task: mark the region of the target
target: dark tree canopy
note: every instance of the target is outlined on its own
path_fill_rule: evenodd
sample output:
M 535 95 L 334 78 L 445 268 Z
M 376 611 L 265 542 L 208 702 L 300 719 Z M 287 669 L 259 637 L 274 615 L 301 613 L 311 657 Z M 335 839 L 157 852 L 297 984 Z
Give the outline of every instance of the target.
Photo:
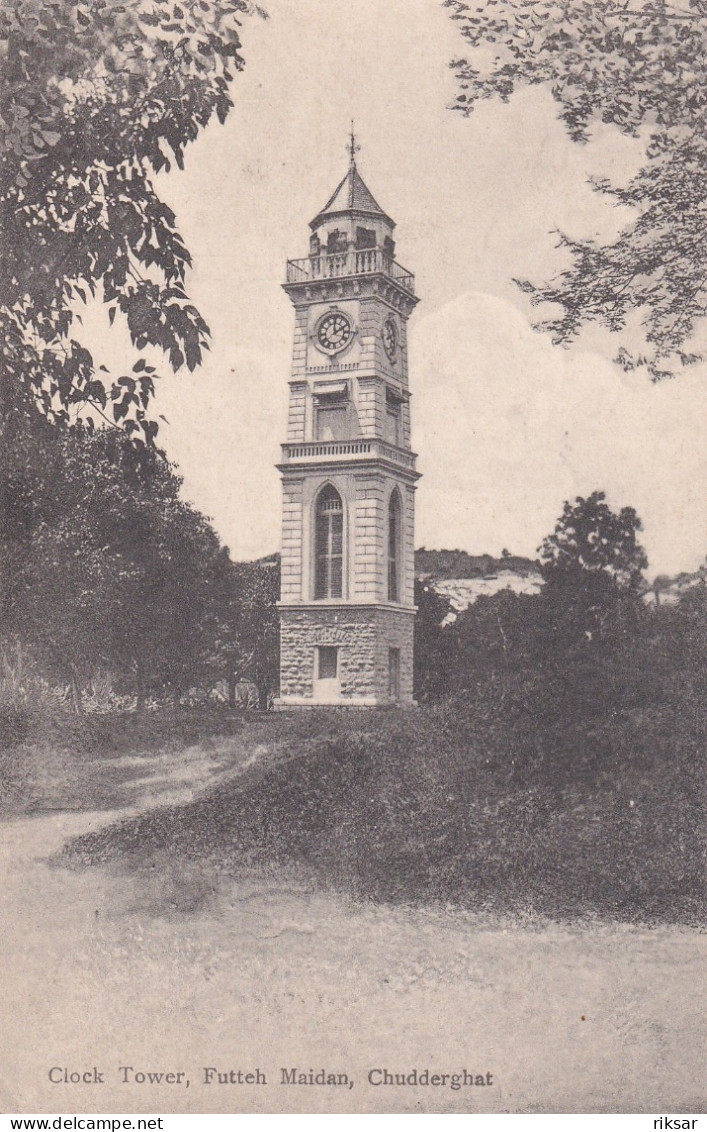
M 252 562 L 232 563 L 229 578 L 231 592 L 226 623 L 228 627 L 223 654 L 223 668 L 227 671 L 231 694 L 238 679 L 247 679 L 254 683 L 258 691 L 259 706 L 263 709 L 267 707 L 270 696 L 276 693 L 279 683 L 279 619 L 277 605 L 280 594 L 280 557 Z
M 616 513 L 607 505 L 604 492 L 595 491 L 587 498 L 578 497 L 572 504 L 565 502 L 562 513 L 552 534 L 545 538 L 539 549 L 547 581 L 570 577 L 574 582 L 583 576 L 597 576 L 608 579 L 624 589 L 636 589 L 648 564 L 643 548 L 636 538 L 643 526 L 633 507 L 625 507 Z
M 584 323 L 592 321 L 621 332 L 633 310 L 641 311 L 646 347 L 635 353 L 622 346 L 617 359 L 628 369 L 644 364 L 653 379 L 669 376 L 680 366 L 699 360 L 690 340 L 707 312 L 707 223 L 707 0 L 649 0 L 594 0 L 592 4 L 568 0 L 487 0 L 475 4 L 445 0 L 472 53 L 453 62 L 459 86 L 456 108 L 468 115 L 480 99 L 496 97 L 506 101 L 522 86 L 543 84 L 551 90 L 559 115 L 574 142 L 584 142 L 597 122 L 611 123 L 626 134 L 646 136 L 645 162 L 628 185 L 616 186 L 603 179 L 593 182 L 595 189 L 636 210 L 636 218 L 607 245 L 560 235 L 560 242 L 571 254 L 571 266 L 547 284 L 519 283 L 534 304 L 555 303 L 560 311 L 538 324 L 560 342 L 572 341 Z
M 87 408 L 150 443 L 158 428 L 148 415 L 154 371 L 141 357 L 128 375 L 109 375 L 75 336 L 76 306 L 94 296 L 108 305 L 111 322 L 120 311 L 136 349 L 161 348 L 173 368 L 198 366 L 208 339 L 208 327 L 188 298 L 184 280 L 190 257 L 176 227 L 176 217 L 157 195 L 151 176 L 175 162 L 182 168 L 185 148 L 215 115 L 223 123 L 231 105 L 229 84 L 243 64 L 238 19 L 252 8 L 247 0 L 0 0 L 0 226 L 0 336 L 2 340 L 2 410 L 24 386 L 54 423 L 67 423 L 71 407 Z
M 436 694 L 441 694 L 448 686 L 448 666 L 449 660 L 447 646 L 450 634 L 446 632 L 446 619 L 451 611 L 451 602 L 436 591 L 431 583 L 415 578 L 415 602 L 417 613 L 414 624 L 414 680 L 415 696 L 423 699 Z
M 180 498 L 181 478 L 156 449 L 133 444 L 125 433 L 117 429 L 56 428 L 35 408 L 7 419 L 0 455 L 0 657 L 17 647 L 42 678 L 57 686 L 72 685 L 78 709 L 82 692 L 100 672 L 110 672 L 121 691 L 136 696 L 139 706 L 150 692 L 159 696 L 169 689 L 175 703 L 192 686 L 204 692 L 223 679 L 232 684 L 247 676 L 257 684 L 263 707 L 277 683 L 279 569 L 276 563 L 233 563 L 206 517 Z
M 222 553 L 216 536 L 203 516 L 179 498 L 180 480 L 173 468 L 154 451 L 133 446 L 125 435 L 116 430 L 56 429 L 36 412 L 27 414 L 18 428 L 10 420 L 0 455 L 0 572 L 5 581 L 0 602 L 0 640 L 21 640 L 48 679 L 84 684 L 97 669 L 108 668 L 132 684 L 137 674 L 139 684 L 160 682 L 185 687 L 194 671 L 201 671 L 218 611 L 217 583 Z

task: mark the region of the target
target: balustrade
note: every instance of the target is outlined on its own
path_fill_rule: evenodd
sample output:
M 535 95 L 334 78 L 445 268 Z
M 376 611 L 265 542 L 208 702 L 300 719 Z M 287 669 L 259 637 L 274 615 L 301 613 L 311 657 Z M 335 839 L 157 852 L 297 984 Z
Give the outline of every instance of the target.
M 282 446 L 283 462 L 290 463 L 302 460 L 327 460 L 341 458 L 386 459 L 409 468 L 415 468 L 415 454 L 408 450 L 395 447 L 375 438 L 368 439 L 362 438 L 346 441 L 318 441 L 287 443 Z
M 414 295 L 414 276 L 379 248 L 357 250 L 353 248 L 347 251 L 328 254 L 319 254 L 296 260 L 289 260 L 287 264 L 287 283 L 295 283 L 356 275 L 381 273 L 393 280 L 410 293 Z

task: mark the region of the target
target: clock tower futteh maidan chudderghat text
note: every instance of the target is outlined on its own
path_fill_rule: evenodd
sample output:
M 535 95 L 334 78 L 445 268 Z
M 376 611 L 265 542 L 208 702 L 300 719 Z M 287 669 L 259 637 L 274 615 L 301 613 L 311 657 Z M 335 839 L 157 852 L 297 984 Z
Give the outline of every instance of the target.
M 358 172 L 352 133 L 349 171 L 311 225 L 309 256 L 288 262 L 286 289 L 296 312 L 287 440 L 282 449 L 283 505 L 280 694 L 275 707 L 413 705 L 414 527 L 415 454 L 411 452 L 406 323 L 416 304 L 413 275 L 395 261 L 394 222 L 379 206 Z

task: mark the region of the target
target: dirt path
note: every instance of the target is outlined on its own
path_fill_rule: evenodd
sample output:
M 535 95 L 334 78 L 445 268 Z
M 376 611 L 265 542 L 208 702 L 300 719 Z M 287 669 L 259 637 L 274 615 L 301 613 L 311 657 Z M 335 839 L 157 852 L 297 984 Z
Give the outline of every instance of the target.
M 225 884 L 200 873 L 185 877 L 165 868 L 147 881 L 98 868 L 76 874 L 46 863 L 68 838 L 150 805 L 185 799 L 222 768 L 193 754 L 178 762 L 135 765 L 133 806 L 118 813 L 60 813 L 6 823 L 0 853 L 5 880 L 2 947 L 3 1045 L 0 1104 L 5 1112 L 256 1112 L 260 1111 L 491 1112 L 703 1112 L 705 939 L 695 931 L 503 923 L 453 912 L 364 907 L 260 878 Z M 439 1074 L 466 1070 L 485 1085 L 374 1085 L 382 1070 L 408 1074 L 426 1069 Z M 281 1084 L 283 1068 L 315 1073 L 322 1068 L 355 1082 L 329 1086 Z M 204 1083 L 206 1067 L 225 1073 L 260 1069 L 268 1084 Z M 104 1076 L 104 1083 L 52 1084 L 51 1068 Z M 139 1073 L 183 1073 L 173 1081 L 140 1081 Z

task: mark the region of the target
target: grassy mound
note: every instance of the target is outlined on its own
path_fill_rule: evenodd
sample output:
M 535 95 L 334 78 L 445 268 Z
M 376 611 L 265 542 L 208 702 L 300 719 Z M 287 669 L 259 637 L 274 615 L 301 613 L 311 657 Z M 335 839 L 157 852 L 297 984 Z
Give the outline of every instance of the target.
M 704 893 L 704 789 L 701 782 L 699 736 L 659 711 L 628 714 L 588 733 L 526 738 L 498 725 L 498 712 L 484 717 L 483 704 L 456 704 L 405 714 L 379 712 L 338 716 L 321 712 L 257 725 L 269 738 L 268 752 L 243 774 L 186 806 L 166 808 L 73 841 L 63 859 L 86 865 L 118 861 L 131 868 L 149 868 L 162 858 L 208 861 L 216 871 L 235 874 L 242 868 L 296 867 L 303 875 L 363 900 L 448 903 L 530 911 L 557 917 L 587 914 L 631 920 L 699 921 Z

